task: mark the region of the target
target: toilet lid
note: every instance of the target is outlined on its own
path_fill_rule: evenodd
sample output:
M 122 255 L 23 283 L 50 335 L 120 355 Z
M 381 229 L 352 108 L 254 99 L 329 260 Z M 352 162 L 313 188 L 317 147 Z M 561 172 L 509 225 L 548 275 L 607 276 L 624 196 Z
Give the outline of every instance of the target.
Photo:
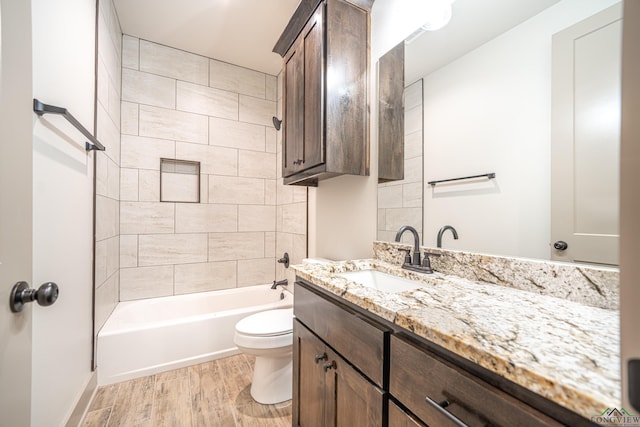
M 293 325 L 293 308 L 272 310 L 257 313 L 242 319 L 236 325 L 236 331 L 244 335 L 261 336 L 274 336 L 292 333 Z

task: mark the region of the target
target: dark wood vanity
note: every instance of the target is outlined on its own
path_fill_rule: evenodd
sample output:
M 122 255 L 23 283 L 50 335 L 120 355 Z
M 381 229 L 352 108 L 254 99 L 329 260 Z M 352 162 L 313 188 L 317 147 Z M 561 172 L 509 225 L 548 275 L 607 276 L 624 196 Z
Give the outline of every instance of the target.
M 302 427 L 317 426 L 382 426 L 397 427 L 420 426 L 590 426 L 590 421 L 469 361 L 332 294 L 318 286 L 298 277 L 295 284 L 294 315 L 294 346 L 293 425 Z

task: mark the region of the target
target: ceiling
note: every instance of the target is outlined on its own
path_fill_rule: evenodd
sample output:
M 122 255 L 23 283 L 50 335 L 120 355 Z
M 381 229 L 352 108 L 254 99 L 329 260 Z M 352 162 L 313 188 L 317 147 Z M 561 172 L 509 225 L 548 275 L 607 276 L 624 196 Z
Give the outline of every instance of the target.
M 299 0 L 113 0 L 123 33 L 129 35 L 274 75 L 279 73 L 281 66 L 281 58 L 272 49 L 298 5 Z
M 407 83 L 411 83 L 423 76 L 445 65 L 541 12 L 547 8 L 559 2 L 561 0 L 456 0 L 452 6 L 452 17 L 450 23 L 438 31 L 426 32 L 406 46 L 406 62 L 405 77 Z

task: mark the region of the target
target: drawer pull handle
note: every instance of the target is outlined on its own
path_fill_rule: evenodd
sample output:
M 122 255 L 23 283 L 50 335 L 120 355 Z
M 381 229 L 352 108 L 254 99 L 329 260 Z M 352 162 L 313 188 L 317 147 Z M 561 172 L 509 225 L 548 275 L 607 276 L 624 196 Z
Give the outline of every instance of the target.
M 454 415 L 445 409 L 450 403 L 446 400 L 440 403 L 437 402 L 427 396 L 425 399 L 427 403 L 431 406 L 438 412 L 445 417 L 455 425 L 461 427 L 468 427 L 468 425 L 463 422 L 458 418 Z
M 323 366 L 324 372 L 328 372 L 331 369 L 335 369 L 337 368 L 337 364 L 336 364 L 335 360 L 330 363 L 328 363 Z
M 322 361 L 326 361 L 328 358 L 327 354 L 325 353 L 321 354 L 323 355 L 315 355 L 314 359 L 316 364 L 317 364 Z

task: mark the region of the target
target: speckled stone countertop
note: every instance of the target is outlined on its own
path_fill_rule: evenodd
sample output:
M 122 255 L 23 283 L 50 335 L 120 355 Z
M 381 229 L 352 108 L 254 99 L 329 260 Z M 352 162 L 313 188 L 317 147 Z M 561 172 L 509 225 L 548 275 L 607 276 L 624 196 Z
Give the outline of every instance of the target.
M 323 264 L 303 264 L 291 266 L 298 276 L 362 308 L 422 337 L 577 413 L 588 419 L 601 413 L 606 407 L 620 407 L 619 311 L 594 307 L 562 299 L 498 285 L 475 282 L 454 275 L 413 273 L 381 260 L 358 260 Z M 336 273 L 372 269 L 420 281 L 422 285 L 419 289 L 392 294 L 365 287 L 338 275 Z

